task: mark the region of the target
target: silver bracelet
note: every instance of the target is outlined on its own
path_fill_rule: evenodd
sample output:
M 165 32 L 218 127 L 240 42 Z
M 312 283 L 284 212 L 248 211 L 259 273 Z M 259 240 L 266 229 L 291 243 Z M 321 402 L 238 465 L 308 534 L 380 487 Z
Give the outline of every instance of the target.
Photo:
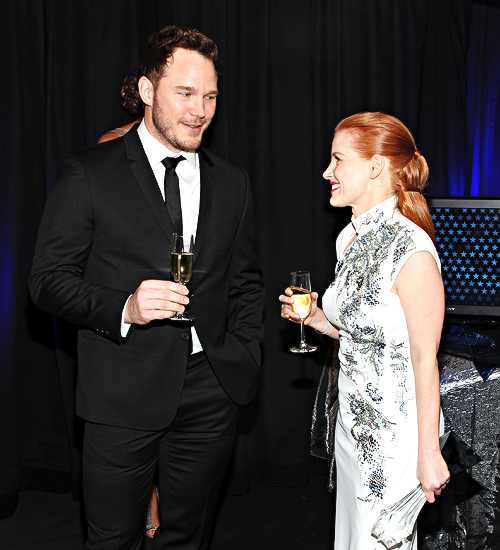
M 319 334 L 326 335 L 330 332 L 333 327 L 331 323 L 327 320 L 327 329 L 326 327 L 325 331 L 319 331 L 315 329 L 315 333 L 316 332 Z

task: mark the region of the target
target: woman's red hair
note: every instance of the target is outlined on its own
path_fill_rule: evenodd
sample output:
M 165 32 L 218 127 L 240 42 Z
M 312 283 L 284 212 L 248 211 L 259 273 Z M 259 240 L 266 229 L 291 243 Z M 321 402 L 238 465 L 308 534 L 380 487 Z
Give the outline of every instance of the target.
M 434 225 L 426 201 L 421 193 L 427 182 L 429 171 L 426 160 L 417 149 L 413 136 L 405 125 L 399 120 L 393 116 L 378 112 L 368 112 L 353 115 L 341 121 L 335 129 L 335 134 L 341 131 L 348 131 L 353 137 L 351 145 L 363 158 L 369 159 L 376 155 L 381 155 L 389 160 L 389 169 L 391 173 L 391 184 L 397 196 L 397 207 L 402 214 L 427 232 L 435 243 Z

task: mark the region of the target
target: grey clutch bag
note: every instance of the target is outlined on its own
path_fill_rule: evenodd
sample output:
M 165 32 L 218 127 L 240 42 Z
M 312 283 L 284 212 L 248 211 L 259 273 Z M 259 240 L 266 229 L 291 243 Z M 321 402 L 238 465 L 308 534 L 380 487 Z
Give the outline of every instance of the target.
M 381 541 L 388 550 L 398 547 L 403 540 L 411 536 L 418 516 L 426 500 L 425 493 L 419 484 L 402 499 L 388 508 L 382 510 L 372 528 L 372 536 Z M 467 443 L 451 430 L 440 437 L 441 452 L 450 472 L 450 477 L 478 463 L 481 459 Z

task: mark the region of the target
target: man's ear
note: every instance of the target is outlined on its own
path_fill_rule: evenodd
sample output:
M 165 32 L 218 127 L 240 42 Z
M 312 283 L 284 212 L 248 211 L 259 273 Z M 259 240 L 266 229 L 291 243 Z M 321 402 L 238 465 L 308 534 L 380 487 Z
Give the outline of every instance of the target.
M 154 93 L 154 88 L 152 83 L 147 77 L 143 76 L 138 80 L 138 88 L 140 96 L 144 104 L 151 107 L 153 103 Z
M 380 155 L 374 155 L 370 161 L 370 178 L 373 179 L 377 178 L 381 174 L 385 167 L 386 162 L 384 157 Z

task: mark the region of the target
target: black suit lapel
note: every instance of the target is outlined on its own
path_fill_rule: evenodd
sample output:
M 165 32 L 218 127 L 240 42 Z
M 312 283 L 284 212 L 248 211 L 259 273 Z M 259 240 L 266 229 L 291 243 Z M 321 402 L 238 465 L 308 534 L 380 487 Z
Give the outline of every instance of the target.
M 200 148 L 199 152 L 201 185 L 200 194 L 200 204 L 194 252 L 194 261 L 195 261 L 205 238 L 211 211 L 213 197 L 216 179 L 214 166 L 206 151 Z
M 150 165 L 135 127 L 123 136 L 128 158 L 131 163 L 130 168 L 142 191 L 154 215 L 161 227 L 170 242 L 174 231 L 173 225 L 167 210 L 156 179 Z

